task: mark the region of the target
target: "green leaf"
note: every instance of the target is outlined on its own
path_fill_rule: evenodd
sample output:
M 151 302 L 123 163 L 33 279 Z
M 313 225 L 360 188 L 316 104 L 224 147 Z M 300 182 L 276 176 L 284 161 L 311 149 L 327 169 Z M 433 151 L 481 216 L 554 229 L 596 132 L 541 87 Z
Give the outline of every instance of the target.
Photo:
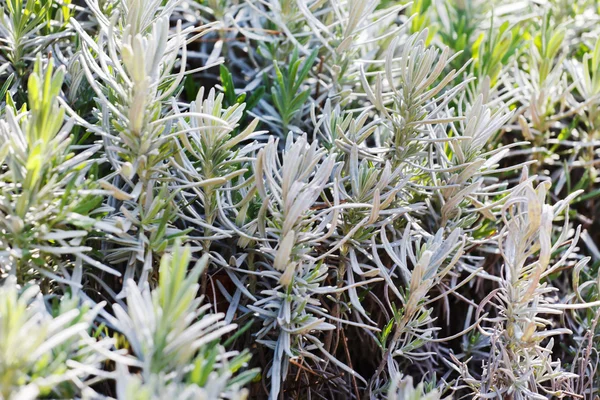
M 234 85 L 232 75 L 226 67 L 222 63 L 220 66 L 220 76 L 226 101 L 228 105 L 234 105 L 236 102 L 235 88 Z

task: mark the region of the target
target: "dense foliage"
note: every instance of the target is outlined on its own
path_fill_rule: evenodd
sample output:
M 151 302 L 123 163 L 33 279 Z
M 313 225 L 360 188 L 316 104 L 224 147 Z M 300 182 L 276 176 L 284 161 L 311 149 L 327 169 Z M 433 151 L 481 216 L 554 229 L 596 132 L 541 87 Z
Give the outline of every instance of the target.
M 0 0 L 0 399 L 73 398 L 98 399 L 443 399 L 596 399 L 600 394 L 600 276 L 600 210 L 597 200 L 600 195 L 600 6 L 594 0 L 415 0 L 409 3 L 401 0 Z

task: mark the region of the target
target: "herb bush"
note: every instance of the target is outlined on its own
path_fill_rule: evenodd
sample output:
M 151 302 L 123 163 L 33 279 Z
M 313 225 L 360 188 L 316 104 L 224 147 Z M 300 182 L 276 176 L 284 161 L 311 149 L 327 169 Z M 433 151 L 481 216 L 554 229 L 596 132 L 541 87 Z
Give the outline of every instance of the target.
M 598 151 L 600 140 L 600 6 L 593 0 L 452 0 L 91 0 L 0 0 L 0 399 L 70 398 L 101 399 L 496 399 L 599 398 L 600 242 Z

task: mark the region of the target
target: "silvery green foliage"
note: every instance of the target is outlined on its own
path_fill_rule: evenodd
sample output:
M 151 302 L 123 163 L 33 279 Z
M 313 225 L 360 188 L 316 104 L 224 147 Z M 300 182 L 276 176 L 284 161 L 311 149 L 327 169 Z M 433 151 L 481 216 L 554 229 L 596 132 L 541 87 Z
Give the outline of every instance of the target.
M 7 80 L 2 84 L 23 83 L 23 79 L 32 66 L 37 54 L 44 51 L 56 41 L 70 36 L 71 32 L 66 22 L 70 18 L 71 10 L 68 5 L 59 9 L 53 7 L 53 2 L 42 2 L 35 0 L 7 0 L 0 5 L 0 77 Z
M 184 398 L 217 398 L 230 390 L 240 396 L 239 386 L 229 387 L 229 380 L 235 372 L 228 368 L 231 362 L 244 362 L 245 356 L 232 360 L 237 355 L 213 344 L 215 340 L 235 329 L 235 325 L 225 323 L 223 314 L 206 314 L 211 305 L 201 306 L 202 297 L 196 297 L 199 287 L 199 278 L 208 261 L 208 256 L 204 256 L 191 271 L 186 272 L 192 253 L 189 248 L 176 247 L 172 255 L 163 256 L 159 269 L 158 287 L 150 291 L 147 283 L 140 289 L 132 279 L 127 282 L 126 310 L 119 304 L 113 304 L 114 319 L 109 317 L 109 322 L 126 338 L 135 359 L 126 364 L 140 369 L 140 373 L 133 376 L 122 365 L 117 376 L 118 398 L 154 399 L 169 395 L 180 396 Z
M 441 400 L 442 398 L 440 393 L 435 389 L 425 393 L 423 382 L 421 382 L 415 387 L 413 383 L 413 378 L 409 376 L 405 377 L 400 374 L 394 377 L 390 383 L 390 387 L 388 391 L 387 400 Z
M 551 254 L 559 250 L 570 236 L 567 218 L 559 236 L 552 244 L 552 222 L 568 205 L 569 198 L 552 206 L 545 203 L 548 184 L 542 183 L 534 189 L 530 179 L 525 175 L 522 182 L 513 192 L 503 207 L 505 223 L 504 231 L 499 241 L 499 248 L 504 261 L 503 281 L 499 288 L 488 296 L 489 301 L 498 301 L 499 316 L 490 320 L 497 324 L 493 329 L 483 329 L 482 333 L 491 337 L 493 352 L 484 369 L 481 380 L 465 379 L 476 388 L 476 398 L 484 398 L 491 393 L 501 395 L 509 393 L 519 399 L 546 398 L 547 394 L 558 397 L 568 396 L 571 381 L 578 376 L 563 370 L 559 360 L 552 360 L 551 356 L 554 343 L 554 336 L 573 333 L 565 328 L 548 329 L 553 323 L 539 314 L 562 314 L 563 305 L 554 304 L 547 299 L 557 290 L 542 283 L 544 278 L 562 267 L 575 245 L 570 245 L 557 262 L 551 262 Z M 589 260 L 583 258 L 575 268 L 579 269 Z M 550 337 L 546 344 L 541 343 Z M 532 261 L 531 256 L 538 254 Z M 580 234 L 577 230 L 575 238 Z
M 562 110 L 568 94 L 567 83 L 564 78 L 564 53 L 561 49 L 566 31 L 563 27 L 551 27 L 547 18 L 546 18 L 536 41 L 531 43 L 528 49 L 531 69 L 526 75 L 519 71 L 515 78 L 524 78 L 524 82 L 518 81 L 519 85 L 528 91 L 523 95 L 529 100 L 529 106 L 525 116 L 530 118 L 533 130 L 531 134 L 544 135 L 552 124 L 560 119 L 561 113 L 553 113 L 551 109 L 557 105 Z
M 566 63 L 566 68 L 575 86 L 573 94 L 569 98 L 572 108 L 578 111 L 579 116 L 585 123 L 586 129 L 582 131 L 582 137 L 585 147 L 583 160 L 585 164 L 593 164 L 595 156 L 593 149 L 597 146 L 596 141 L 597 132 L 600 127 L 600 118 L 599 114 L 600 108 L 600 40 L 595 41 L 593 48 L 590 43 L 590 52 L 586 53 L 581 61 L 576 59 L 570 60 Z
M 92 308 L 87 304 L 80 304 L 79 299 L 66 295 L 53 310 L 49 310 L 48 305 L 40 293 L 40 288 L 35 285 L 24 287 L 17 285 L 15 277 L 9 276 L 0 287 L 0 330 L 2 337 L 0 348 L 0 398 L 5 399 L 34 399 L 40 396 L 49 396 L 64 398 L 76 395 L 81 389 L 93 393 L 87 386 L 94 380 L 95 374 L 101 377 L 107 373 L 101 370 L 103 364 L 107 359 L 106 355 L 113 346 L 113 340 L 108 338 L 97 340 L 92 336 L 93 324 L 97 314 L 104 304 L 98 304 Z
M 258 122 L 257 118 L 241 132 L 233 132 L 244 113 L 244 104 L 236 104 L 226 108 L 223 103 L 224 97 L 222 93 L 217 95 L 213 88 L 205 98 L 204 88 L 200 88 L 195 101 L 189 104 L 189 117 L 185 113 L 179 120 L 178 140 L 179 150 L 173 161 L 180 167 L 176 172 L 180 175 L 173 187 L 182 190 L 181 195 L 186 203 L 193 198 L 199 198 L 198 208 L 191 205 L 184 210 L 185 214 L 182 218 L 193 224 L 199 225 L 203 232 L 204 248 L 208 252 L 212 240 L 231 236 L 225 221 L 223 227 L 212 227 L 218 219 L 225 219 L 224 212 L 220 198 L 226 193 L 218 190 L 227 184 L 247 188 L 250 183 L 244 182 L 240 176 L 248 172 L 247 165 L 251 161 L 257 146 L 252 143 L 240 148 L 239 144 L 261 133 L 255 131 Z M 204 216 L 200 216 L 199 208 L 203 211 Z
M 454 266 L 462 254 L 464 243 L 459 243 L 460 231 L 455 229 L 446 239 L 443 239 L 441 230 L 422 247 L 418 241 L 413 245 L 419 250 L 416 255 L 409 240 L 410 231 L 406 229 L 401 241 L 396 245 L 390 244 L 382 230 L 382 240 L 384 248 L 387 254 L 394 262 L 407 287 L 406 293 L 402 294 L 398 289 L 394 287 L 388 271 L 382 265 L 377 252 L 374 252 L 374 258 L 390 285 L 390 288 L 402 303 L 402 308 L 396 318 L 395 332 L 388 345 L 388 351 L 392 357 L 396 356 L 406 358 L 415 362 L 429 358 L 433 353 L 415 351 L 433 338 L 434 329 L 427 329 L 432 325 L 431 308 L 426 307 L 430 304 L 427 297 L 432 288 L 442 280 Z M 407 267 L 409 261 L 414 265 L 414 269 L 410 272 Z M 446 265 L 442 265 L 447 259 L 451 260 Z
M 166 379 L 161 375 L 152 375 L 143 381 L 138 375 L 133 375 L 126 371 L 120 371 L 117 380 L 117 391 L 116 398 L 127 400 L 157 400 L 169 398 L 189 400 L 207 400 L 220 398 L 220 394 L 225 390 L 227 376 L 213 377 L 217 380 L 211 382 L 206 389 L 198 386 L 199 385 L 174 382 L 170 379 Z M 233 393 L 227 393 L 227 399 L 236 400 L 244 400 L 248 397 L 246 390 Z
M 102 192 L 88 180 L 94 176 L 93 169 L 99 160 L 92 159 L 102 146 L 96 145 L 80 147 L 73 146 L 71 134 L 73 120 L 65 121 L 65 110 L 57 100 L 65 72 L 63 66 L 54 71 L 52 61 L 42 70 L 42 59 L 38 59 L 28 84 L 28 103 L 19 110 L 11 106 L 7 106 L 5 118 L 0 121 L 0 160 L 4 166 L 0 188 L 0 247 L 0 271 L 16 276 L 21 283 L 35 273 L 40 274 L 58 282 L 71 281 L 71 274 L 76 275 L 71 282 L 77 286 L 81 277 L 81 260 L 109 273 L 119 275 L 117 271 L 95 260 L 86 253 L 93 249 L 84 243 L 86 238 L 93 230 L 103 230 L 106 226 L 93 214 L 101 212 L 99 208 Z M 79 261 L 73 272 L 59 259 L 66 254 L 70 254 Z
M 185 37 L 179 28 L 174 35 L 169 33 L 169 11 L 173 5 L 157 10 L 158 4 L 147 2 L 123 3 L 121 11 L 110 18 L 102 13 L 97 2 L 90 1 L 88 4 L 98 21 L 100 30 L 98 40 L 91 38 L 77 21 L 72 22 L 83 40 L 82 50 L 79 56 L 88 81 L 99 101 L 97 112 L 99 127 L 88 127 L 101 135 L 108 160 L 116 172 L 99 181 L 104 189 L 113 192 L 108 204 L 117 211 L 106 221 L 122 231 L 113 240 L 122 246 L 106 248 L 111 263 L 126 262 L 125 280 L 136 276 L 146 277 L 153 266 L 153 253 L 164 251 L 166 244 L 164 235 L 177 232 L 165 221 L 175 218 L 172 196 L 166 196 L 167 187 L 159 181 L 169 176 L 165 155 L 171 152 L 172 144 L 168 139 L 171 129 L 173 115 L 163 109 L 183 77 L 182 73 L 170 76 L 178 57 L 178 51 L 185 46 Z M 157 225 L 151 221 L 163 219 L 163 223 Z M 114 102 L 107 99 L 116 95 Z
M 1 398 L 44 396 L 129 399 L 360 398 L 419 399 L 462 398 L 592 398 L 597 395 L 599 296 L 596 220 L 599 74 L 598 10 L 591 0 L 578 0 L 576 6 L 564 7 L 562 0 L 528 1 L 506 4 L 497 1 L 295 0 L 98 0 L 72 1 L 6 0 L 0 10 L 0 154 L 0 300 L 0 326 L 9 325 L 11 347 L 0 348 L 19 363 L 0 364 Z M 30 359 L 40 349 L 57 356 L 56 361 Z M 30 322 L 45 326 L 20 341 Z M 23 319 L 6 319 L 15 308 Z

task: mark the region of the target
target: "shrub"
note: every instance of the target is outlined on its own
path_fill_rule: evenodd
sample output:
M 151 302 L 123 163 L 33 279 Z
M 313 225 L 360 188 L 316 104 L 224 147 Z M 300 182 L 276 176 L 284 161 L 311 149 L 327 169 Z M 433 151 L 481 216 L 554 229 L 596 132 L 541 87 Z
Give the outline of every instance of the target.
M 600 303 L 598 213 L 598 133 L 600 129 L 600 43 L 597 25 L 600 11 L 594 1 L 580 0 L 567 6 L 560 0 L 546 2 L 355 0 L 263 1 L 183 0 L 5 0 L 0 7 L 0 398 L 235 399 L 256 398 L 397 399 L 488 398 L 532 399 L 597 397 Z

